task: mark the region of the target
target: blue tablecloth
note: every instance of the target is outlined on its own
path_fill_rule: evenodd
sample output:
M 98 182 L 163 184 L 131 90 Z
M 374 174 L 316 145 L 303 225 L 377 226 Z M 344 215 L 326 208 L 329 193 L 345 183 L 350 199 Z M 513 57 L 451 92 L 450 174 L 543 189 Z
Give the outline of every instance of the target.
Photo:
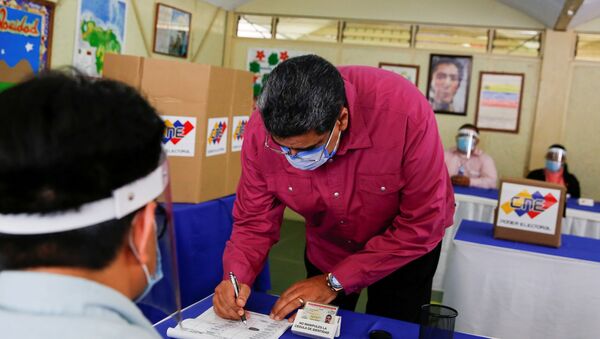
M 215 288 L 221 281 L 223 276 L 222 257 L 226 242 L 230 236 L 233 224 L 232 211 L 235 195 L 222 198 L 198 204 L 174 204 L 173 209 L 176 237 L 177 254 L 182 306 L 185 307 L 213 293 Z M 271 288 L 269 270 L 267 265 L 255 281 L 254 288 L 260 291 L 266 291 Z M 140 307 L 146 316 L 154 323 L 168 315 L 141 305 Z M 170 282 L 166 273 L 165 279 L 157 284 L 153 289 L 153 293 L 162 293 L 161 289 L 169 289 Z M 165 273 L 170 271 L 169 263 L 163 261 L 163 269 Z
M 498 189 L 484 189 L 471 187 L 453 186 L 455 194 L 459 194 L 468 195 L 497 200 L 498 198 Z M 596 202 L 595 201 L 594 206 L 582 206 L 577 203 L 577 199 L 573 198 L 569 198 L 567 201 L 567 208 L 572 209 L 585 211 L 597 213 L 600 213 L 600 203 Z
M 454 192 L 455 194 L 459 194 L 477 196 L 483 198 L 493 199 L 498 200 L 498 189 L 486 189 L 471 187 L 457 186 L 453 186 Z
M 349 311 L 340 310 L 338 315 L 342 316 L 342 325 L 340 338 L 368 338 L 368 333 L 373 330 L 380 329 L 390 332 L 394 338 L 418 338 L 419 334 L 419 325 L 387 318 L 357 313 Z M 247 304 L 247 310 L 264 314 L 268 314 L 278 297 L 258 292 L 253 292 Z M 183 311 L 183 318 L 195 318 L 212 306 L 212 298 L 206 298 L 188 308 Z M 154 325 L 156 329 L 164 338 L 168 338 L 166 335 L 167 328 L 176 326 L 176 321 L 170 317 Z M 455 333 L 454 338 L 458 339 L 478 338 L 480 337 L 459 333 Z M 281 338 L 305 338 L 293 334 L 289 328 Z
M 561 339 L 566 338 L 598 338 L 600 327 L 597 311 L 600 307 L 600 298 L 596 292 L 600 278 L 600 240 L 562 234 L 562 247 L 554 248 L 493 238 L 493 224 L 463 220 L 455 236 L 445 278 L 444 303 L 451 305 L 461 313 L 456 323 L 456 330 L 499 338 Z
M 493 225 L 488 223 L 467 220 L 463 220 L 454 240 L 460 240 L 487 245 L 550 255 L 596 262 L 600 262 L 600 240 L 563 234 L 561 236 L 561 248 L 555 248 L 543 246 L 493 238 Z

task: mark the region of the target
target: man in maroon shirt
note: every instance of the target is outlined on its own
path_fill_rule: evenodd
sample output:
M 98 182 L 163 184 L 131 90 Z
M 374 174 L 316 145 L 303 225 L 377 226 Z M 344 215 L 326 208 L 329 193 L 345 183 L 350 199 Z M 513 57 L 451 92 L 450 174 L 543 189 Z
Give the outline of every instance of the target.
M 375 68 L 355 66 L 337 68 L 318 56 L 310 55 L 290 59 L 280 64 L 271 74 L 247 127 L 242 154 L 242 172 L 234 208 L 234 228 L 223 255 L 225 279 L 216 289 L 213 301 L 216 313 L 225 318 L 239 319 L 255 278 L 263 267 L 270 249 L 278 240 L 284 210 L 287 205 L 306 219 L 306 242 L 305 261 L 309 277 L 292 285 L 280 297 L 272 309 L 271 318 L 282 319 L 309 301 L 335 304 L 347 309 L 354 309 L 361 289 L 368 287 L 367 313 L 417 322 L 420 305 L 430 302 L 432 279 L 436 269 L 445 228 L 452 224 L 454 209 L 453 192 L 444 161 L 444 153 L 432 109 L 419 90 L 399 75 Z M 227 272 L 235 272 L 240 282 L 240 297 L 235 298 Z

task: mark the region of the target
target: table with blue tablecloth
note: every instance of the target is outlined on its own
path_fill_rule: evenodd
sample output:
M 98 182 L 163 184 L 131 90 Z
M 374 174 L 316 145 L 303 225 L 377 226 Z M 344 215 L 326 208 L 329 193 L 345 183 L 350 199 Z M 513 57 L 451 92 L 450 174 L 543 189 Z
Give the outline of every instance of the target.
M 392 334 L 393 338 L 419 338 L 419 325 L 411 323 L 387 318 L 364 314 L 343 310 L 339 310 L 338 315 L 342 316 L 342 325 L 340 338 L 369 338 L 368 333 L 373 330 L 379 329 L 384 330 Z M 246 307 L 250 311 L 266 314 L 269 314 L 278 297 L 255 291 L 251 295 Z M 185 309 L 182 313 L 184 319 L 189 318 L 195 318 L 212 306 L 212 297 L 209 296 Z M 169 338 L 166 336 L 167 328 L 176 326 L 176 319 L 169 317 L 153 325 L 156 329 L 164 338 Z M 454 338 L 459 339 L 477 338 L 479 337 L 461 333 L 455 333 Z M 305 338 L 291 333 L 291 329 L 288 329 L 281 338 Z
M 457 308 L 461 315 L 456 324 L 457 330 L 483 335 L 502 338 L 598 338 L 600 331 L 598 312 L 600 308 L 600 295 L 596 292 L 600 281 L 600 240 L 563 234 L 561 248 L 554 248 L 493 238 L 493 224 L 464 220 L 461 224 L 454 239 L 454 248 L 449 257 L 445 281 L 444 302 Z
M 454 220 L 456 226 L 463 220 L 472 220 L 493 223 L 494 214 L 494 210 L 497 204 L 498 194 L 498 190 L 494 189 L 484 189 L 469 187 L 454 186 L 454 190 L 457 207 Z M 600 203 L 595 202 L 593 206 L 584 206 L 578 204 L 578 199 L 568 198 L 566 206 L 565 217 L 562 224 L 561 233 L 600 239 Z
M 452 250 L 452 240 L 460 223 L 464 220 L 470 220 L 493 223 L 495 210 L 497 205 L 498 193 L 498 189 L 485 189 L 469 187 L 454 186 L 456 209 L 454 219 L 454 225 L 446 230 L 437 271 L 433 283 L 433 290 L 444 291 L 443 280 L 446 269 L 447 256 Z M 593 238 L 600 239 L 600 203 L 597 202 L 591 207 L 579 205 L 576 199 L 569 198 L 567 201 L 567 208 L 562 222 L 561 233 Z
M 226 242 L 230 236 L 233 224 L 232 211 L 235 195 L 197 204 L 185 204 L 179 203 L 173 204 L 173 212 L 175 228 L 178 263 L 178 271 L 182 305 L 185 307 L 213 293 L 216 286 L 222 281 L 223 275 L 222 258 Z M 268 266 L 266 266 L 255 281 L 254 288 L 260 291 L 268 291 L 271 287 Z M 153 323 L 164 318 L 167 314 L 162 313 L 141 305 L 141 309 Z M 160 294 L 170 287 L 169 274 L 165 274 L 165 278 L 154 287 L 153 293 Z M 170 272 L 169 261 L 162 261 L 164 272 Z M 167 251 L 166 247 L 161 246 L 161 251 Z

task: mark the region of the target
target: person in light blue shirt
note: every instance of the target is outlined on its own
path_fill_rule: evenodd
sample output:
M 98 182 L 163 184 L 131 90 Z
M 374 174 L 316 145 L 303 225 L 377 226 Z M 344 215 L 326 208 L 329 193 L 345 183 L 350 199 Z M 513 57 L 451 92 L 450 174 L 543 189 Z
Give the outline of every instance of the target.
M 0 93 L 0 241 L 0 338 L 161 338 L 132 301 L 142 298 L 162 275 L 158 239 L 166 227 L 164 223 L 157 224 L 156 210 L 161 208 L 154 201 L 166 186 L 165 164 L 161 143 L 165 125 L 153 108 L 132 88 L 114 81 L 103 79 L 88 79 L 78 75 L 59 72 L 50 72 L 31 79 Z

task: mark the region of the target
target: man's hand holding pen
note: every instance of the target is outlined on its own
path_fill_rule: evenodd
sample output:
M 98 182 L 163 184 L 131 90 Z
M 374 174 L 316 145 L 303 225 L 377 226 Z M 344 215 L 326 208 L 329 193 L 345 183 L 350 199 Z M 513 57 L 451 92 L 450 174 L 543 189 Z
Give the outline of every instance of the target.
M 213 297 L 213 305 L 215 313 L 222 318 L 234 320 L 240 320 L 242 316 L 247 317 L 247 315 L 244 308 L 251 292 L 250 287 L 243 283 L 238 283 L 239 291 L 238 297 L 235 296 L 235 289 L 231 279 L 227 279 L 222 281 L 215 289 L 215 293 Z

